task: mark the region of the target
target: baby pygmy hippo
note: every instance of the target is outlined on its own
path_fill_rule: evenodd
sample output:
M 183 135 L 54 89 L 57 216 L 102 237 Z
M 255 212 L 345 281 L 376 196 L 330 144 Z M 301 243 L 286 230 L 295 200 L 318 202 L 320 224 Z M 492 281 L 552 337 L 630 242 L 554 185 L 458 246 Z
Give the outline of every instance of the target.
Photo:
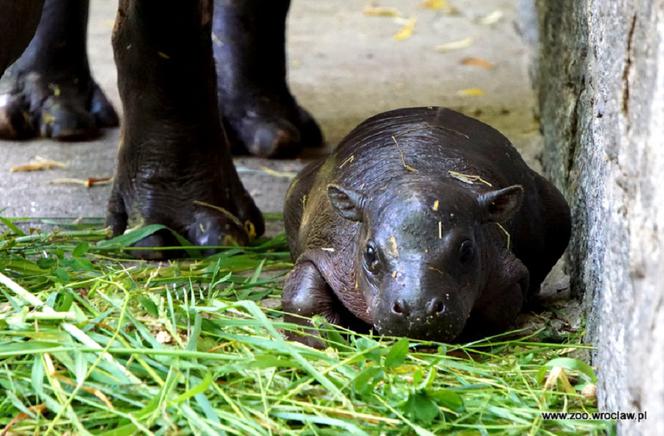
M 507 329 L 567 247 L 570 234 L 570 212 L 567 203 L 555 186 L 529 168 L 509 141 L 501 133 L 481 122 L 445 108 L 426 107 L 395 110 L 377 115 L 357 126 L 330 156 L 306 166 L 289 187 L 285 207 L 285 221 L 288 243 L 296 265 L 284 284 L 283 309 L 288 313 L 304 316 L 322 315 L 331 322 L 359 331 L 375 330 L 380 334 L 449 342 L 463 334 L 484 335 Z M 288 315 L 286 320 L 307 325 L 306 319 Z M 318 340 L 302 336 L 295 338 L 315 346 Z

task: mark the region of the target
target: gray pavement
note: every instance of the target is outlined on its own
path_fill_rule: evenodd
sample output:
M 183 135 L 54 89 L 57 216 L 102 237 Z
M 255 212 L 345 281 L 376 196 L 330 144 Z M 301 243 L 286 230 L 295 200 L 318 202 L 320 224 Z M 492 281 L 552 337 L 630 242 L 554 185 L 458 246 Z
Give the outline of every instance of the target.
M 533 116 L 534 97 L 530 87 L 527 71 L 528 50 L 515 31 L 516 0 L 448 0 L 457 13 L 422 8 L 417 0 L 384 0 L 373 4 L 397 9 L 403 17 L 368 16 L 363 12 L 368 2 L 357 0 L 294 0 L 289 20 L 288 43 L 291 86 L 300 103 L 311 111 L 321 124 L 329 144 L 333 146 L 352 128 L 364 119 L 379 112 L 400 107 L 434 105 L 447 106 L 477 117 L 499 129 L 511 139 L 534 168 L 540 168 L 536 158 L 542 147 L 538 124 Z M 111 128 L 97 141 L 70 144 L 41 140 L 22 142 L 0 141 L 0 207 L 4 216 L 99 217 L 104 215 L 109 186 L 87 188 L 81 185 L 53 184 L 54 180 L 63 178 L 86 179 L 90 177 L 107 177 L 113 174 L 119 131 Z M 306 159 L 279 162 L 250 158 L 236 160 L 241 176 L 260 207 L 266 211 L 280 211 L 290 175 L 303 166 Z M 116 2 L 105 0 L 92 0 L 89 34 L 89 54 L 95 77 L 116 107 L 120 108 L 110 41 Z M 67 168 L 31 173 L 10 173 L 10 167 L 32 161 L 36 156 L 64 162 Z M 393 37 L 409 18 L 417 18 L 411 37 L 397 42 Z M 434 47 L 464 39 L 467 47 L 442 52 Z M 483 95 L 462 95 L 461 90 L 480 89 Z M 484 61 L 490 62 L 494 67 L 487 70 Z

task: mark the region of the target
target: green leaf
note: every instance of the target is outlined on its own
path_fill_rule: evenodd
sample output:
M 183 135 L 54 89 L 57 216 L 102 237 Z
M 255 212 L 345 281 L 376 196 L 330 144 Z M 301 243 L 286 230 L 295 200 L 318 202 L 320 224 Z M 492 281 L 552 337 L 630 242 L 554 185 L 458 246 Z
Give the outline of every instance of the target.
M 88 368 L 86 359 L 83 353 L 78 351 L 74 351 L 74 374 L 77 384 L 82 385 L 85 380 L 87 373 Z
M 353 381 L 353 388 L 359 395 L 364 395 L 370 392 L 376 384 L 384 377 L 384 373 L 381 367 L 375 366 L 369 366 L 362 371 L 357 375 Z
M 389 350 L 389 351 L 385 357 L 385 367 L 389 369 L 394 368 L 402 364 L 405 360 L 408 353 L 409 343 L 407 339 L 404 338 L 397 341 Z
M 37 266 L 42 269 L 44 270 L 49 269 L 56 265 L 57 261 L 57 260 L 51 257 L 47 258 L 39 258 L 36 262 Z
M 340 350 L 347 349 L 348 341 L 342 336 L 337 327 L 327 321 L 325 317 L 320 315 L 316 315 L 311 318 L 312 324 L 319 332 L 325 341 L 326 345 L 335 349 Z
M 167 229 L 166 226 L 159 224 L 152 224 L 135 229 L 123 234 L 107 240 L 97 241 L 96 247 L 101 249 L 125 247 L 129 247 L 151 235 L 161 230 Z
M 272 354 L 265 353 L 254 356 L 254 359 L 245 363 L 236 365 L 236 367 L 244 369 L 245 368 L 259 369 L 272 368 L 272 367 L 277 368 L 279 367 L 284 368 L 293 368 L 296 364 L 292 360 L 276 356 Z
M 55 270 L 54 273 L 56 276 L 61 282 L 66 283 L 70 281 L 70 277 L 68 273 L 65 269 L 60 267 Z
M 464 409 L 464 404 L 463 400 L 461 396 L 455 392 L 447 389 L 437 389 L 433 390 L 427 390 L 428 396 L 433 399 L 441 406 L 445 408 L 454 412 L 462 412 Z
M 18 236 L 25 236 L 26 234 L 9 219 L 8 218 L 0 217 L 0 222 L 4 224 L 5 226 L 9 228 L 12 233 Z
M 104 250 L 109 249 L 127 248 L 132 246 L 138 242 L 155 233 L 162 230 L 166 230 L 172 234 L 181 246 L 186 247 L 191 247 L 194 245 L 185 238 L 176 232 L 165 226 L 160 224 L 151 224 L 146 226 L 134 229 L 126 233 L 107 240 L 98 241 L 95 248 Z M 200 250 L 191 248 L 185 248 L 185 250 L 190 257 L 200 257 Z
M 70 293 L 66 292 L 60 292 L 57 296 L 56 305 L 54 307 L 56 311 L 69 311 L 75 298 Z
M 44 394 L 43 383 L 45 372 L 44 366 L 41 355 L 36 355 L 34 359 L 31 374 L 31 379 L 32 387 L 36 394 L 40 396 Z
M 203 379 L 200 383 L 177 397 L 171 402 L 174 404 L 179 404 L 184 402 L 193 397 L 206 391 L 213 381 L 212 376 L 209 372 L 205 374 Z
M 89 243 L 85 241 L 84 241 L 80 243 L 73 249 L 72 254 L 72 256 L 77 257 L 83 257 L 89 251 L 90 247 Z
M 278 412 L 273 415 L 286 420 L 299 421 L 303 423 L 310 423 L 319 424 L 332 427 L 332 428 L 336 427 L 344 430 L 346 434 L 357 435 L 367 435 L 367 433 L 360 429 L 360 428 L 349 422 L 339 419 L 322 416 L 303 414 L 305 413 L 283 412 Z
M 158 317 L 159 313 L 157 306 L 148 296 L 143 296 L 143 295 L 138 297 L 138 300 L 148 314 L 154 317 Z
M 403 411 L 412 419 L 425 424 L 429 424 L 438 416 L 439 412 L 438 406 L 436 404 L 424 391 L 418 391 L 410 394 L 408 399 L 403 407 Z
M 379 362 L 386 350 L 380 347 L 380 343 L 372 339 L 365 337 L 355 337 L 354 340 L 355 347 L 358 351 L 363 352 L 367 359 L 377 362 Z

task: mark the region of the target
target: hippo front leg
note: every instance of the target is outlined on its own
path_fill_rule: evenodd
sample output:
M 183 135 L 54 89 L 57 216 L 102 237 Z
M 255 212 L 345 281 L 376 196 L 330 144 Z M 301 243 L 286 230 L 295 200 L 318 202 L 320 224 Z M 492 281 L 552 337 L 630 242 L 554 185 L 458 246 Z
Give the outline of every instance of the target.
M 284 317 L 284 321 L 308 327 L 312 325 L 309 318 L 315 315 L 323 315 L 329 322 L 335 322 L 337 318 L 333 312 L 334 300 L 332 291 L 316 266 L 311 261 L 298 262 L 288 276 L 284 288 L 282 299 L 282 308 L 286 313 Z M 288 338 L 315 348 L 324 348 L 324 344 L 321 339 L 319 333 L 313 329 L 303 329 L 303 333 L 287 332 Z
M 323 315 L 329 322 L 337 324 L 341 322 L 341 315 L 336 308 L 338 303 L 332 290 L 318 269 L 312 262 L 307 260 L 297 263 L 286 279 L 282 301 L 282 308 L 286 313 L 283 320 L 307 327 L 311 327 L 310 317 L 317 315 Z M 318 332 L 313 329 L 306 328 L 302 334 L 286 332 L 289 339 L 298 341 L 314 348 L 325 348 Z
M 232 162 L 227 141 L 219 120 L 210 34 L 212 15 L 212 0 L 183 1 L 177 0 L 160 1 L 120 0 L 113 38 L 113 48 L 118 71 L 118 85 L 123 107 L 123 128 L 116 172 L 108 210 L 107 222 L 116 236 L 133 224 L 163 224 L 197 245 L 212 246 L 247 243 L 250 238 L 263 233 L 264 224 L 262 216 L 242 184 Z M 169 232 L 160 230 L 136 244 L 153 247 L 179 244 Z M 159 259 L 174 256 L 170 251 L 143 250 L 134 254 L 140 257 Z

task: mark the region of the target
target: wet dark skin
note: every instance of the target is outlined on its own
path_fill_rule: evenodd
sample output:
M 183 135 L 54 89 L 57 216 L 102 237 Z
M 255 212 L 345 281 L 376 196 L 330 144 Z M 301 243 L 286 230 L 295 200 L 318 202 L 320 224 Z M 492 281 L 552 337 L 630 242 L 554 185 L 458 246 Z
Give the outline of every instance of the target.
M 240 181 L 233 165 L 218 115 L 210 33 L 212 21 L 212 1 L 182 2 L 175 0 L 154 2 L 133 0 L 124 0 L 120 2 L 113 38 L 113 48 L 118 71 L 118 85 L 125 115 L 118 160 L 118 167 L 109 204 L 108 222 L 116 235 L 124 231 L 128 221 L 165 224 L 198 245 L 211 246 L 235 243 L 245 244 L 252 235 L 260 235 L 265 231 L 262 216 Z M 151 246 L 178 245 L 165 230 L 144 240 L 138 245 Z M 145 250 L 140 257 L 162 258 L 172 255 L 165 252 Z
M 286 231 L 295 266 L 284 285 L 283 306 L 289 321 L 309 325 L 305 317 L 322 314 L 331 322 L 358 330 L 374 329 L 381 334 L 445 341 L 483 336 L 506 329 L 538 291 L 543 280 L 567 246 L 570 233 L 570 209 L 556 187 L 530 169 L 507 139 L 489 126 L 451 110 L 439 108 L 412 108 L 383 113 L 364 122 L 347 136 L 329 158 L 311 164 L 300 173 L 289 188 L 285 208 Z M 322 344 L 311 332 L 293 338 L 314 346 Z
M 24 139 L 39 136 L 63 140 L 73 140 L 88 139 L 98 134 L 100 128 L 118 126 L 118 116 L 98 86 L 91 77 L 86 50 L 86 31 L 88 11 L 88 0 L 46 0 L 36 32 L 27 48 L 8 73 L 11 86 L 9 93 L 0 100 L 0 139 Z M 16 15 L 14 19 L 23 19 Z

